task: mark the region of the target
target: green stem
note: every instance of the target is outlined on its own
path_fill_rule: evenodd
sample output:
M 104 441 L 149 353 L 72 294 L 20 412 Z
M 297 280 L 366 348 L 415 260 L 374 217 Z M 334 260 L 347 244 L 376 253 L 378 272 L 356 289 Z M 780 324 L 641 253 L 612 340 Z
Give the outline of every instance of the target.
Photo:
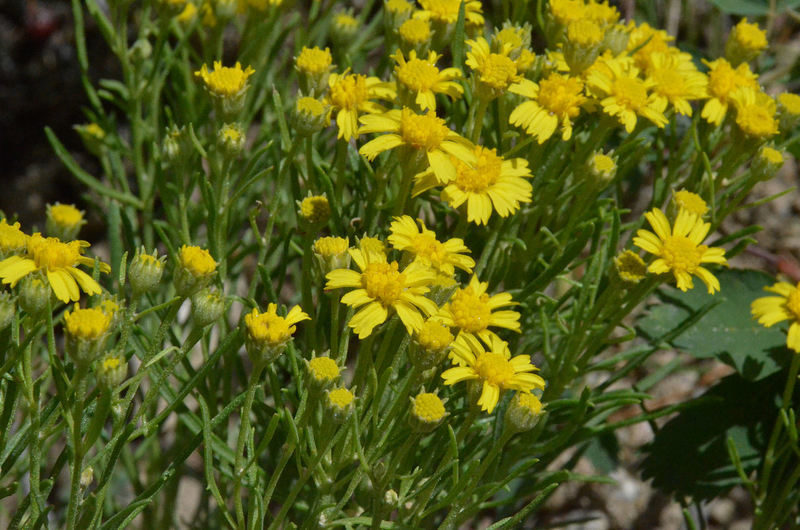
M 81 423 L 84 407 L 84 402 L 88 381 L 87 375 L 89 366 L 85 363 L 76 365 L 76 370 L 71 385 L 75 390 L 71 422 L 72 456 L 70 478 L 70 490 L 66 522 L 66 529 L 71 530 L 77 528 L 79 508 L 82 494 L 80 486 L 84 448 L 82 442 Z
M 245 444 L 249 435 L 250 425 L 250 414 L 256 392 L 260 384 L 260 377 L 265 367 L 265 363 L 259 363 L 254 366 L 248 383 L 247 394 L 244 403 L 242 407 L 240 428 L 238 436 L 235 457 L 234 470 L 235 476 L 234 497 L 237 525 L 240 529 L 245 527 L 245 517 L 242 499 L 242 485 L 247 469 L 243 466 L 245 455 L 244 457 Z

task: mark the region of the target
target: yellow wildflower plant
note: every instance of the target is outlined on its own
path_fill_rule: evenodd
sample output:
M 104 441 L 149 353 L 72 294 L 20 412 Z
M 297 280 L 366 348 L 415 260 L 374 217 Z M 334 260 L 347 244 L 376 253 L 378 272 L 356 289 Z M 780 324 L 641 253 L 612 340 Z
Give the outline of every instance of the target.
M 766 31 L 762 30 L 757 24 L 748 22 L 746 18 L 742 18 L 731 31 L 726 42 L 725 49 L 725 54 L 726 58 L 731 64 L 735 65 L 752 60 L 760 54 L 768 45 Z
M 410 398 L 411 402 L 410 419 L 412 428 L 420 432 L 429 432 L 438 426 L 447 415 L 443 400 L 434 393 L 426 392 L 421 392 L 417 396 Z
M 785 282 L 777 282 L 763 290 L 779 295 L 758 298 L 751 303 L 751 312 L 754 318 L 758 318 L 758 323 L 766 327 L 770 327 L 780 322 L 787 320 L 791 321 L 788 331 L 786 344 L 788 348 L 796 353 L 800 353 L 800 284 L 795 285 Z
M 583 92 L 583 81 L 579 78 L 556 73 L 552 73 L 538 83 L 528 80 L 524 80 L 511 86 L 509 91 L 527 98 L 510 113 L 509 122 L 514 125 L 524 128 L 528 134 L 534 136 L 539 144 L 545 143 L 555 132 L 560 127 L 562 140 L 567 141 L 572 137 L 572 120 L 578 116 L 587 99 Z
M 352 74 L 346 71 L 342 74 L 332 73 L 328 78 L 329 92 L 326 100 L 336 114 L 336 122 L 338 129 L 337 137 L 346 141 L 359 136 L 358 124 L 360 112 L 375 113 L 383 113 L 385 108 L 371 100 L 375 99 L 392 100 L 396 99 L 396 93 L 391 83 L 386 83 L 375 77 L 369 77 L 359 74 Z
M 447 68 L 440 70 L 436 67 L 436 63 L 441 56 L 430 50 L 426 59 L 419 57 L 414 50 L 410 50 L 407 61 L 401 50 L 397 50 L 392 57 L 396 63 L 394 72 L 397 83 L 398 95 L 401 101 L 409 104 L 414 103 L 422 110 L 436 110 L 435 94 L 439 93 L 444 94 L 454 100 L 459 98 L 463 93 L 463 88 L 456 80 L 460 79 L 462 75 L 460 70 L 456 68 Z
M 674 51 L 670 43 L 675 39 L 666 32 L 666 31 L 652 27 L 647 23 L 636 24 L 633 20 L 628 23 L 628 36 L 627 51 L 632 54 L 633 61 L 640 70 L 649 70 L 652 66 L 652 55 L 655 53 L 664 53 L 669 54 Z
M 710 295 L 719 290 L 720 286 L 718 279 L 702 265 L 708 263 L 725 265 L 727 262 L 724 249 L 706 246 L 702 244 L 710 228 L 710 223 L 703 222 L 701 217 L 685 209 L 680 209 L 672 227 L 661 209 L 656 208 L 644 214 L 655 233 L 642 229 L 638 230 L 633 242 L 636 246 L 658 257 L 648 267 L 649 272 L 656 274 L 672 273 L 680 290 L 685 291 L 693 287 L 692 275 L 698 276 L 706 286 Z
M 516 305 L 510 294 L 504 292 L 492 295 L 487 294 L 488 283 L 479 281 L 477 276 L 473 276 L 467 286 L 457 290 L 446 304 L 439 310 L 437 317 L 444 325 L 457 328 L 463 333 L 479 337 L 488 344 L 496 335 L 489 327 L 498 327 L 520 332 L 520 313 L 510 310 L 496 310 L 506 307 Z
M 692 115 L 691 101 L 707 98 L 707 90 L 708 80 L 707 76 L 699 71 L 693 63 L 690 55 L 682 53 L 669 53 L 655 52 L 650 57 L 650 66 L 646 73 L 648 78 L 654 82 L 652 90 L 657 98 L 663 98 L 674 108 L 677 113 L 688 116 Z
M 444 25 L 453 25 L 457 22 L 460 6 L 463 0 L 418 0 L 422 10 L 417 14 L 420 18 Z M 482 13 L 482 6 L 480 0 L 464 0 L 465 24 L 476 28 L 484 26 L 484 19 Z
M 5 284 L 10 284 L 13 288 L 22 278 L 39 271 L 44 274 L 52 291 L 58 299 L 65 303 L 79 300 L 81 290 L 89 295 L 101 294 L 102 288 L 93 278 L 78 268 L 79 265 L 94 266 L 95 259 L 83 256 L 83 251 L 91 245 L 85 241 L 72 241 L 67 243 L 53 237 L 44 237 L 39 233 L 35 233 L 27 239 L 27 254 L 11 256 L 0 262 L 0 277 Z M 110 273 L 110 265 L 98 261 L 100 272 Z
M 667 104 L 667 100 L 655 94 L 652 90 L 656 82 L 651 79 L 640 79 L 638 68 L 623 61 L 613 60 L 604 61 L 606 68 L 591 69 L 588 75 L 587 83 L 591 89 L 596 90 L 600 95 L 600 103 L 605 113 L 616 118 L 624 127 L 628 133 L 632 133 L 636 126 L 638 117 L 644 117 L 660 128 L 664 127 L 668 121 L 664 114 Z
M 441 193 L 442 199 L 455 209 L 465 203 L 468 222 L 486 225 L 494 211 L 502 217 L 507 217 L 519 209 L 521 203 L 531 202 L 532 186 L 526 179 L 532 177 L 527 161 L 520 158 L 506 160 L 497 155 L 496 149 L 490 149 L 480 146 L 474 146 L 473 153 L 476 161 L 473 165 L 453 158 L 456 169 L 456 177 L 443 182 L 437 175 L 430 171 L 419 174 L 413 191 L 415 195 L 437 186 L 444 186 Z
M 350 249 L 350 255 L 360 272 L 349 269 L 336 269 L 327 274 L 326 290 L 345 288 L 353 289 L 342 297 L 341 302 L 358 310 L 350 320 L 349 325 L 361 340 L 368 337 L 375 327 L 386 321 L 391 311 L 396 313 L 410 334 L 419 329 L 422 325 L 424 320 L 421 312 L 430 315 L 439 311 L 436 303 L 424 296 L 435 277 L 435 273 L 429 268 L 418 262 L 413 262 L 401 271 L 396 261 L 389 262 L 385 255 L 358 249 Z
M 687 190 L 683 189 L 676 192 L 673 196 L 673 200 L 676 206 L 680 209 L 684 209 L 695 215 L 702 217 L 708 212 L 709 208 L 705 200 L 697 194 Z
M 778 121 L 776 115 L 776 103 L 774 99 L 760 90 L 749 87 L 743 87 L 734 91 L 730 97 L 736 110 L 736 124 L 745 135 L 757 139 L 767 139 L 779 133 Z
M 247 335 L 246 342 L 247 350 L 253 362 L 269 362 L 273 360 L 284 350 L 286 345 L 292 338 L 296 330 L 295 324 L 311 318 L 298 306 L 293 306 L 285 317 L 277 315 L 277 307 L 276 303 L 270 303 L 266 312 L 261 313 L 256 307 L 251 312 L 245 315 L 244 320 Z
M 530 355 L 511 356 L 507 343 L 495 336 L 488 341 L 488 349 L 483 347 L 477 340 L 470 341 L 471 348 L 458 350 L 460 365 L 449 369 L 442 373 L 445 385 L 450 386 L 463 381 L 474 381 L 483 386 L 477 404 L 484 412 L 492 413 L 497 404 L 503 391 L 516 390 L 523 392 L 529 392 L 534 389 L 544 389 L 546 380 L 534 373 L 538 368 L 531 363 Z
M 758 89 L 757 75 L 752 72 L 746 63 L 741 64 L 735 68 L 725 59 L 721 58 L 710 62 L 703 61 L 709 68 L 707 89 L 709 98 L 704 105 L 701 117 L 710 123 L 717 126 L 721 125 L 727 113 L 729 106 L 732 102 L 731 97 L 734 91 L 743 87 Z
M 224 67 L 220 61 L 213 62 L 213 70 L 209 71 L 208 66 L 204 63 L 199 70 L 195 72 L 195 76 L 201 79 L 208 90 L 214 95 L 222 98 L 231 99 L 238 97 L 247 89 L 247 80 L 256 72 L 253 68 L 249 66 L 244 70 L 238 61 L 233 67 Z
M 363 145 L 358 152 L 371 161 L 382 152 L 402 146 L 417 151 L 419 156 L 424 156 L 427 164 L 440 181 L 447 182 L 456 178 L 456 166 L 450 155 L 456 160 L 471 163 L 475 161 L 475 156 L 471 148 L 471 143 L 454 131 L 447 127 L 444 120 L 435 116 L 433 112 L 418 114 L 407 108 L 400 110 L 394 109 L 382 114 L 368 114 L 360 118 L 362 125 L 358 130 L 359 134 L 374 133 L 384 133 Z
M 16 222 L 9 224 L 6 219 L 0 219 L 0 259 L 4 259 L 12 255 L 24 253 L 27 247 L 28 235 L 23 232 L 20 228 L 20 223 Z
M 474 40 L 468 40 L 464 43 L 469 47 L 465 64 L 471 68 L 476 84 L 476 88 L 480 97 L 491 99 L 495 98 L 506 92 L 511 85 L 522 80 L 522 76 L 518 72 L 516 62 L 510 57 L 511 47 L 507 44 L 497 53 L 492 51 L 487 41 L 482 36 Z
M 428 229 L 421 219 L 417 219 L 417 223 L 408 215 L 400 217 L 395 217 L 390 226 L 390 234 L 386 240 L 397 250 L 407 252 L 414 257 L 414 260 L 432 268 L 439 274 L 447 278 L 452 278 L 456 267 L 471 274 L 476 261 L 464 254 L 470 252 L 461 238 L 452 238 L 442 242 L 437 239 L 436 233 Z

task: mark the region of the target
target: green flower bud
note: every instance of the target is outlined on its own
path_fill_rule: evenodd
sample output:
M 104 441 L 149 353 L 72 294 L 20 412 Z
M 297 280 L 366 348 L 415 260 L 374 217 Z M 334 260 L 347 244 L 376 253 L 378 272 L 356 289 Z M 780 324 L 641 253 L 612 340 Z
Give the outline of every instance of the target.
M 769 146 L 762 146 L 759 150 L 751 165 L 752 174 L 758 180 L 768 180 L 774 177 L 777 172 L 784 164 L 784 157 L 782 152 Z
M 106 132 L 96 123 L 91 123 L 87 124 L 75 125 L 73 127 L 79 135 L 87 150 L 96 156 L 99 156 L 105 145 Z
M 331 420 L 338 424 L 344 423 L 353 411 L 355 398 L 354 394 L 349 390 L 343 387 L 339 387 L 326 393 L 325 408 Z
M 40 274 L 31 274 L 24 277 L 20 282 L 19 291 L 18 303 L 21 309 L 30 315 L 37 315 L 43 312 L 47 308 L 48 302 L 51 296 L 51 290 L 49 286 Z
M 235 124 L 226 124 L 221 127 L 217 134 L 217 144 L 221 152 L 227 157 L 234 158 L 241 154 L 245 146 L 246 136 L 240 125 Z
M 177 294 L 181 296 L 188 296 L 207 285 L 216 272 L 216 268 L 217 264 L 208 251 L 200 247 L 183 245 L 179 251 L 178 262 L 174 277 L 174 282 Z
M 445 359 L 447 355 L 452 348 L 454 337 L 447 326 L 436 320 L 430 319 L 425 321 L 419 330 L 413 336 L 414 347 L 409 349 L 409 356 L 412 363 L 419 371 L 424 371 L 439 366 Z
M 301 137 L 309 136 L 323 129 L 329 122 L 330 107 L 319 100 L 311 97 L 299 97 L 296 103 L 291 119 L 294 128 Z
M 105 389 L 111 391 L 123 383 L 127 375 L 127 370 L 128 366 L 124 357 L 120 355 L 108 354 L 100 360 L 95 370 L 96 377 L 101 386 Z
M 163 274 L 165 257 L 158 257 L 157 251 L 154 251 L 152 255 L 147 253 L 142 246 L 136 253 L 128 269 L 128 280 L 134 293 L 147 293 L 157 288 Z
M 222 317 L 225 310 L 226 302 L 226 298 L 213 288 L 206 288 L 192 295 L 192 315 L 195 325 L 200 327 L 204 327 L 217 321 Z
M 316 240 L 313 245 L 313 253 L 321 272 L 324 275 L 333 270 L 338 269 L 345 269 L 349 267 L 351 258 L 348 251 L 349 247 L 349 239 L 337 237 L 323 237 Z
M 74 309 L 64 313 L 64 327 L 66 342 L 66 350 L 76 364 L 88 364 L 95 360 L 100 354 L 109 336 L 112 318 L 100 308 L 80 308 L 76 303 Z
M 79 210 L 73 205 L 61 204 L 57 202 L 54 204 L 48 204 L 46 208 L 46 220 L 45 229 L 48 236 L 55 237 L 65 242 L 71 241 L 76 239 L 82 226 L 86 223 L 83 210 Z
M 543 408 L 542 404 L 537 396 L 531 393 L 518 391 L 512 399 L 505 413 L 505 421 L 509 428 L 516 432 L 522 432 L 530 430 L 535 424 Z

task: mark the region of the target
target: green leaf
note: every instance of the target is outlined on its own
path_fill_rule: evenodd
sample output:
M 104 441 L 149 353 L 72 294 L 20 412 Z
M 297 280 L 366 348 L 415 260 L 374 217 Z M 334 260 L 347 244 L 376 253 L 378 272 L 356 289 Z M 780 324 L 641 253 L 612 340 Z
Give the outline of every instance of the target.
M 734 368 L 747 379 L 756 380 L 778 371 L 787 357 L 785 332 L 780 327 L 766 328 L 758 324 L 751 316 L 750 305 L 754 299 L 766 295 L 762 288 L 774 283 L 774 279 L 761 272 L 749 270 L 725 270 L 717 273 L 722 289 L 712 299 L 701 282 L 695 281 L 695 288 L 684 293 L 672 287 L 665 287 L 658 292 L 662 303 L 650 306 L 648 315 L 638 321 L 637 328 L 651 339 L 658 339 L 678 327 L 710 302 L 719 297 L 720 303 L 688 328 L 670 340 L 672 346 L 683 350 L 697 358 L 708 358 L 715 357 Z
M 726 13 L 744 16 L 763 16 L 767 14 L 770 8 L 768 0 L 711 0 L 711 2 L 722 11 Z M 800 6 L 800 0 L 778 0 L 776 3 L 776 12 L 780 13 L 784 10 Z
M 677 496 L 690 496 L 697 500 L 709 499 L 725 493 L 742 480 L 730 458 L 728 447 L 729 437 L 735 445 L 743 471 L 748 474 L 759 467 L 776 417 L 776 402 L 782 390 L 786 376 L 781 372 L 757 381 L 750 381 L 737 374 L 726 377 L 700 397 L 691 401 L 689 406 L 657 432 L 653 441 L 644 451 L 648 454 L 642 464 L 642 474 L 645 479 L 652 478 L 654 486 L 667 493 L 673 493 Z

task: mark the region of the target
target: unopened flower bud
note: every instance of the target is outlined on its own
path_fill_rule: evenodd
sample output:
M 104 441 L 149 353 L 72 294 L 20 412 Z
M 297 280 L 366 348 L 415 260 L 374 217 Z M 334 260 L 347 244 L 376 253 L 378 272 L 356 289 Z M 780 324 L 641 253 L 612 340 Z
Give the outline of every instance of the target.
M 354 404 L 355 396 L 351 391 L 343 387 L 339 387 L 326 393 L 325 406 L 326 410 L 330 415 L 330 417 L 335 423 L 340 424 L 345 422 L 352 412 L 354 408 Z
M 270 303 L 266 312 L 261 313 L 255 307 L 250 314 L 245 315 L 244 320 L 247 334 L 245 344 L 249 356 L 254 364 L 261 364 L 274 361 L 285 349 L 287 344 L 292 338 L 296 329 L 295 324 L 311 318 L 298 306 L 294 306 L 285 317 L 277 316 L 277 304 Z
M 308 383 L 311 391 L 315 393 L 334 384 L 340 378 L 340 369 L 334 360 L 327 356 L 313 357 L 310 361 L 306 361 L 306 366 L 308 374 Z
M 20 281 L 18 303 L 21 309 L 30 315 L 38 315 L 47 308 L 48 302 L 51 296 L 51 289 L 41 275 L 36 274 L 26 276 Z
M 646 277 L 647 273 L 647 266 L 639 255 L 629 249 L 614 258 L 614 262 L 616 270 L 620 278 L 624 281 L 632 284 L 636 284 Z
M 165 257 L 159 257 L 156 250 L 152 254 L 148 254 L 142 246 L 136 253 L 128 269 L 128 281 L 134 293 L 146 293 L 156 289 L 163 275 Z
M 751 167 L 753 176 L 758 180 L 770 180 L 784 164 L 783 152 L 768 146 L 762 146 L 756 155 Z
M 386 28 L 390 31 L 394 31 L 404 22 L 410 18 L 414 10 L 414 5 L 407 0 L 384 0 L 384 11 Z
M 452 347 L 454 337 L 447 326 L 438 321 L 431 319 L 427 319 L 413 337 L 415 347 L 409 349 L 410 360 L 419 371 L 424 371 L 440 365 L 444 360 Z
M 398 31 L 404 53 L 407 53 L 411 50 L 416 50 L 418 54 L 424 53 L 427 49 L 431 41 L 432 34 L 430 24 L 428 20 L 416 18 L 410 18 L 404 22 L 399 26 Z
M 351 41 L 357 34 L 359 30 L 359 23 L 357 19 L 353 17 L 351 13 L 347 12 L 342 12 L 334 16 L 331 31 L 331 37 L 334 42 L 338 44 L 343 45 Z
M 757 24 L 753 23 L 748 23 L 745 17 L 731 30 L 725 48 L 726 59 L 735 67 L 741 63 L 750 61 L 756 57 L 766 48 L 768 44 L 765 31 L 759 28 Z
M 687 190 L 682 189 L 676 192 L 673 196 L 673 200 L 678 209 L 679 210 L 684 209 L 702 218 L 707 213 L 709 209 L 706 201 L 696 194 Z
M 238 156 L 244 149 L 246 137 L 244 132 L 240 125 L 234 123 L 222 125 L 217 134 L 217 144 L 221 152 L 227 157 L 234 158 Z
M 177 293 L 181 296 L 188 296 L 207 285 L 215 273 L 217 264 L 208 251 L 200 247 L 183 245 L 179 251 L 178 264 L 175 274 L 174 281 Z
M 101 386 L 105 389 L 111 391 L 123 383 L 127 375 L 127 363 L 124 357 L 120 355 L 108 354 L 100 360 L 96 368 L 96 377 Z
M 86 490 L 90 486 L 93 481 L 94 477 L 93 466 L 87 466 L 82 472 L 80 478 L 79 483 L 81 490 Z
M 132 62 L 139 62 L 147 60 L 152 53 L 152 46 L 146 38 L 138 38 L 128 51 L 128 56 Z
M 332 57 L 329 48 L 321 49 L 317 47 L 309 48 L 303 47 L 295 60 L 295 67 L 299 75 L 300 86 L 304 94 L 315 95 L 320 96 L 327 87 L 328 78 L 332 67 Z
M 297 100 L 292 117 L 292 124 L 299 135 L 305 137 L 322 130 L 329 121 L 329 107 L 319 100 L 312 97 L 301 97 Z
M 444 402 L 434 393 L 423 392 L 411 399 L 410 424 L 413 429 L 419 432 L 426 433 L 431 431 L 437 427 L 443 420 L 447 414 L 444 406 Z
M 213 70 L 209 71 L 207 65 L 203 64 L 200 70 L 195 72 L 195 76 L 202 80 L 207 91 L 212 99 L 221 118 L 227 120 L 231 120 L 237 116 L 244 106 L 246 93 L 249 87 L 248 78 L 256 72 L 249 65 L 246 69 L 242 69 L 241 64 L 237 62 L 234 67 L 224 67 L 220 61 L 214 61 Z
M 793 130 L 800 122 L 800 95 L 785 92 L 778 95 L 777 100 L 777 105 L 779 120 L 779 129 L 785 134 Z
M 581 19 L 571 22 L 567 27 L 567 39 L 564 44 L 563 50 L 564 54 L 564 58 L 569 66 L 571 71 L 574 75 L 578 75 L 588 68 L 594 63 L 598 56 L 604 39 L 604 32 L 595 22 L 589 19 Z
M 629 31 L 623 24 L 615 24 L 607 28 L 606 27 L 604 38 L 601 46 L 601 50 L 608 50 L 616 57 L 626 51 L 629 39 Z
M 46 208 L 46 220 L 45 229 L 48 236 L 55 237 L 66 242 L 71 241 L 76 239 L 82 226 L 86 223 L 83 210 L 79 210 L 73 205 L 61 204 L 57 202 L 54 204 L 48 204 Z
M 106 133 L 98 123 L 90 123 L 88 124 L 75 125 L 73 127 L 79 135 L 87 150 L 96 156 L 99 156 L 105 143 Z
M 225 309 L 226 303 L 225 297 L 219 293 L 216 289 L 210 288 L 205 288 L 192 295 L 192 317 L 195 324 L 199 327 L 204 327 L 218 321 L 223 315 Z
M 315 258 L 323 275 L 335 269 L 345 269 L 349 267 L 351 257 L 349 253 L 349 239 L 337 237 L 323 237 L 314 241 L 313 250 Z
M 16 312 L 16 306 L 10 294 L 10 293 L 4 291 L 0 293 L 0 331 L 2 331 L 13 322 Z
M 315 196 L 311 194 L 298 203 L 300 215 L 304 221 L 313 226 L 321 226 L 327 223 L 331 213 L 330 204 L 325 194 Z
M 593 183 L 601 188 L 605 188 L 615 178 L 617 170 L 617 165 L 614 158 L 601 152 L 595 152 L 589 159 L 587 163 L 587 172 Z
M 89 308 L 81 309 L 76 303 L 74 309 L 64 313 L 64 326 L 66 341 L 66 350 L 76 364 L 89 364 L 98 357 L 109 335 L 111 321 L 111 317 L 98 308 Z
M 541 412 L 543 407 L 541 402 L 537 396 L 531 393 L 517 391 L 516 395 L 511 400 L 505 414 L 505 421 L 509 428 L 516 432 L 522 432 L 530 430 L 535 424 Z

